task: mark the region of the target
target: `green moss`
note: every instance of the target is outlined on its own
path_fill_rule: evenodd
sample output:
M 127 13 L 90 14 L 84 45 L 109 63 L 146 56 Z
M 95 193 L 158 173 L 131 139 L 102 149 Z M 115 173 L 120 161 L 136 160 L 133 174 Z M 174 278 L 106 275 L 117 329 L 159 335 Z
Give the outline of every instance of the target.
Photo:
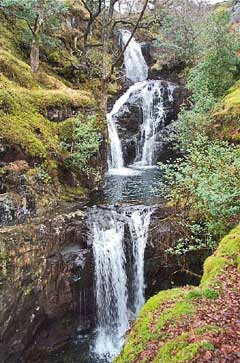
M 207 299 L 211 299 L 216 300 L 219 296 L 218 292 L 215 290 L 210 288 L 206 288 L 208 289 L 203 290 L 203 296 L 207 298 Z
M 240 273 L 240 253 L 237 257 L 237 262 L 238 270 Z
M 80 108 L 93 107 L 95 103 L 94 99 L 91 93 L 84 91 L 72 90 L 50 76 L 45 77 L 45 83 L 51 85 L 62 88 L 58 89 L 43 89 L 38 81 L 32 77 L 30 67 L 25 63 L 16 59 L 7 52 L 0 51 L 0 59 L 1 69 L 3 69 L 1 55 L 7 56 L 5 60 L 9 68 L 4 68 L 4 72 L 0 76 L 0 120 L 1 136 L 7 143 L 20 145 L 24 152 L 31 157 L 49 158 L 54 158 L 60 155 L 62 151 L 59 142 L 58 131 L 58 126 L 52 123 L 40 114 L 50 108 L 60 108 L 67 107 Z M 34 87 L 30 89 L 21 86 Z
M 221 274 L 225 269 L 227 265 L 227 262 L 225 258 L 221 257 L 210 256 L 206 261 L 204 265 L 204 274 L 201 281 L 201 286 L 204 287 L 215 283 L 216 276 Z
M 153 322 L 155 314 L 164 302 L 169 301 L 167 302 L 175 301 L 181 297 L 182 293 L 181 289 L 174 289 L 162 292 L 148 300 L 146 304 L 142 309 L 139 317 L 137 321 L 136 321 L 132 330 L 125 345 L 122 354 L 113 362 L 118 363 L 128 363 L 132 362 L 136 359 L 140 352 L 144 350 L 149 340 L 154 339 L 155 334 L 151 331 L 150 327 Z
M 44 158 L 48 155 L 54 154 L 55 155 L 60 152 L 60 148 L 58 144 L 58 137 L 56 133 L 56 126 L 39 114 L 31 103 L 29 94 L 27 94 L 19 89 L 6 89 L 0 88 L 0 121 L 1 137 L 6 140 L 10 144 L 15 144 L 20 145 L 23 150 L 30 156 Z
M 187 293 L 185 299 L 188 300 L 198 300 L 202 298 L 202 292 L 198 289 L 194 289 Z
M 23 62 L 7 51 L 1 49 L 0 52 L 0 70 L 8 79 L 13 81 L 24 87 L 30 88 L 34 86 L 36 86 L 36 82 L 31 73 L 31 71 L 30 66 Z
M 169 323 L 176 323 L 181 319 L 186 318 L 186 316 L 193 314 L 195 310 L 194 305 L 189 300 L 185 298 L 186 292 L 181 289 L 173 289 L 171 290 L 163 291 L 149 300 L 143 308 L 137 321 L 134 325 L 132 332 L 131 332 L 126 344 L 120 357 L 116 359 L 115 363 L 129 363 L 135 361 L 140 353 L 146 349 L 149 341 L 155 341 L 159 339 L 166 339 L 166 335 L 165 326 Z M 163 306 L 166 306 L 161 313 L 156 315 L 156 312 Z
M 206 261 L 204 265 L 204 272 L 203 277 L 201 283 L 201 287 L 205 288 L 206 287 L 213 285 L 217 283 L 216 277 L 222 273 L 229 265 L 238 264 L 240 251 L 240 225 L 238 227 L 231 231 L 220 243 L 215 253 L 210 257 Z
M 175 306 L 168 309 L 165 309 L 161 315 L 156 325 L 156 330 L 161 331 L 164 326 L 165 326 L 167 322 L 171 321 L 175 322 L 174 323 L 178 321 L 180 317 L 184 316 L 186 318 L 187 315 L 191 315 L 195 312 L 195 308 L 193 304 L 188 300 L 184 299 L 185 300 L 176 303 Z
M 240 121 L 239 123 L 240 115 L 240 81 L 237 81 L 234 86 L 230 88 L 227 95 L 220 101 L 215 110 L 214 116 L 218 124 L 217 124 L 219 129 L 219 120 L 221 126 L 220 133 L 220 137 L 235 142 L 240 142 Z
M 80 187 L 71 187 L 66 185 L 64 188 L 64 194 L 61 195 L 61 199 L 66 202 L 73 202 L 79 200 L 83 201 L 85 199 L 88 197 L 88 192 L 89 192 L 86 188 Z
M 35 90 L 32 94 L 32 99 L 37 108 L 41 111 L 44 111 L 49 108 L 56 107 L 63 108 L 63 106 L 70 106 L 74 108 L 89 108 L 95 106 L 95 100 L 93 96 L 90 92 L 85 91 L 73 90 L 66 87 L 62 89 L 52 90 Z
M 159 351 L 157 357 L 153 361 L 153 363 L 183 363 L 190 362 L 199 353 L 200 349 L 205 347 L 209 348 L 209 344 L 203 340 L 203 342 L 189 343 L 188 340 L 190 334 L 188 333 L 182 335 L 176 339 L 166 342 L 163 347 Z
M 230 88 L 227 95 L 219 105 L 219 114 L 224 115 L 231 115 L 233 116 L 240 115 L 240 81 L 237 81 L 234 86 Z

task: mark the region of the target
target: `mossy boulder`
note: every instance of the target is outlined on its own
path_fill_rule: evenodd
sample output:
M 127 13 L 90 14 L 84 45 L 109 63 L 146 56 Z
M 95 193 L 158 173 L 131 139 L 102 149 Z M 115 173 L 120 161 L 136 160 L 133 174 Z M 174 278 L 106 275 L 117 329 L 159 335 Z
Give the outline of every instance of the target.
M 237 265 L 240 270 L 240 225 L 238 227 L 232 230 L 220 243 L 215 253 L 206 260 L 204 267 L 204 272 L 203 277 L 201 283 L 201 287 L 206 287 L 214 285 L 218 282 L 217 280 L 217 276 L 223 273 L 229 265 Z
M 234 86 L 229 89 L 228 93 L 219 103 L 214 111 L 214 117 L 216 121 L 216 128 L 219 135 L 222 138 L 230 141 L 240 143 L 240 81 L 237 81 Z

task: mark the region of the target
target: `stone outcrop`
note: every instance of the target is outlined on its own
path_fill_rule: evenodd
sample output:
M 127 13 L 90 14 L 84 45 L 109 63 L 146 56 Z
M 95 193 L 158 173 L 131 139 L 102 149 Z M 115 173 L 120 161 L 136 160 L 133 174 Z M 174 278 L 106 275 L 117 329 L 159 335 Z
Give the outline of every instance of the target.
M 230 9 L 231 20 L 233 24 L 240 23 L 240 2 L 239 0 L 235 0 L 233 5 Z
M 62 348 L 71 338 L 78 327 L 85 330 L 95 325 L 95 311 L 93 291 L 94 269 L 92 251 L 87 242 L 87 231 L 84 212 L 77 211 L 58 215 L 49 219 L 37 220 L 25 225 L 2 228 L 0 235 L 1 256 L 3 267 L 1 271 L 1 313 L 0 317 L 1 325 L 1 362 L 32 361 L 39 356 L 39 361 L 43 361 L 45 355 Z

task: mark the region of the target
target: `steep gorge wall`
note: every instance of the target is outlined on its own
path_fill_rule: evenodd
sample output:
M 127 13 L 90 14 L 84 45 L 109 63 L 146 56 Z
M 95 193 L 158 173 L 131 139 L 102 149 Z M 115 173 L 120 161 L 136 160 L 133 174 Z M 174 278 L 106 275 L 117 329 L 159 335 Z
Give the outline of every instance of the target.
M 46 215 L 44 219 L 33 220 L 28 224 L 12 227 L 2 228 L 0 232 L 1 246 L 1 256 L 3 267 L 1 274 L 1 331 L 1 361 L 15 362 L 24 359 L 31 361 L 31 354 L 35 357 L 44 355 L 62 348 L 69 340 L 80 324 L 83 330 L 95 325 L 94 288 L 94 268 L 92 251 L 88 244 L 87 230 L 85 220 L 85 213 L 81 211 L 71 212 L 66 211 L 50 219 Z M 85 301 L 80 301 L 80 295 L 84 293 Z

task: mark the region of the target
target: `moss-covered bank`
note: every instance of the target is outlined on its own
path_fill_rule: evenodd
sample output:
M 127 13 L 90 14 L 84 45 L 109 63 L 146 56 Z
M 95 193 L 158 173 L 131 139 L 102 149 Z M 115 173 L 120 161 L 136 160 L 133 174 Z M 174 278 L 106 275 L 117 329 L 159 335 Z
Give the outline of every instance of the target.
M 86 173 L 85 169 L 76 170 L 65 162 L 71 155 L 72 150 L 65 145 L 62 137 L 65 132 L 65 125 L 70 121 L 73 129 L 81 119 L 82 124 L 87 123 L 89 114 L 97 120 L 94 126 L 99 134 L 99 140 L 104 133 L 105 125 L 103 121 L 103 116 L 98 106 L 98 98 L 94 87 L 91 82 L 83 83 L 78 87 L 68 79 L 59 76 L 49 54 L 45 51 L 45 56 L 41 63 L 41 69 L 37 75 L 33 76 L 28 60 L 28 49 L 24 46 L 25 42 L 23 29 L 25 25 L 19 21 L 14 26 L 0 14 L 0 155 L 0 208 L 6 209 L 6 198 L 11 205 L 19 198 L 19 208 L 21 209 L 27 194 L 28 200 L 31 193 L 31 198 L 36 200 L 37 208 L 38 200 L 47 199 L 47 206 L 54 195 L 59 199 L 59 194 L 68 196 L 68 187 L 77 192 L 71 193 L 71 198 L 76 195 L 79 200 L 79 194 L 87 195 L 85 188 L 92 189 L 101 182 L 104 161 L 103 152 L 100 159 L 98 150 L 86 162 L 90 172 Z M 2 193 L 10 193 L 18 191 L 12 199 L 12 195 L 1 197 Z M 19 165 L 22 161 L 27 164 L 24 170 L 19 170 Z M 59 45 L 57 52 L 67 51 Z M 0 215 L 0 225 L 5 223 Z M 22 183 L 24 187 L 27 192 L 23 191 Z M 105 148 L 103 144 L 98 147 Z M 68 143 L 72 145 L 72 139 Z M 18 184 L 20 179 L 22 184 Z M 12 217 L 12 222 L 16 221 Z M 98 175 L 98 179 L 94 175 Z
M 216 129 L 219 136 L 224 139 L 232 142 L 239 143 L 240 141 L 240 81 L 237 81 L 229 90 L 227 94 L 219 103 L 216 108 L 214 112 L 214 116 L 216 121 Z
M 237 301 L 228 303 L 228 296 L 239 295 L 240 247 L 240 225 L 221 241 L 215 253 L 205 261 L 204 274 L 199 288 L 188 287 L 163 291 L 149 300 L 143 308 L 138 318 L 127 337 L 126 343 L 120 356 L 116 358 L 115 363 L 177 363 L 198 362 L 197 357 L 207 352 L 210 357 L 219 352 L 216 337 L 229 328 L 226 323 L 222 327 L 222 315 L 226 303 L 226 311 L 229 305 L 230 313 L 238 311 L 239 304 Z

